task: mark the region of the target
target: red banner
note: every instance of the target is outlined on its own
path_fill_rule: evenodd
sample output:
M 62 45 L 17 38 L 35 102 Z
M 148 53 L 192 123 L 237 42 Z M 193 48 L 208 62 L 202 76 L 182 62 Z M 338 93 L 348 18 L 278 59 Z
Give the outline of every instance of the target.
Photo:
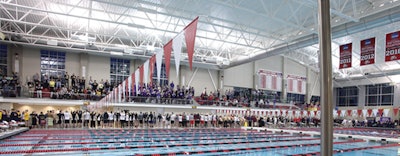
M 154 68 L 156 60 L 156 55 L 152 55 L 154 56 L 150 57 L 149 62 L 149 68 L 150 78 L 150 82 L 152 85 L 153 76 Z
M 192 71 L 192 64 L 194 49 L 196 33 L 198 20 L 199 17 L 197 17 L 184 29 L 185 33 L 185 37 L 187 49 L 189 65 L 189 66 Z
M 167 78 L 169 78 L 170 64 L 171 56 L 172 46 L 172 42 L 174 41 L 170 40 L 167 44 L 165 44 L 163 48 L 164 50 L 165 65 L 166 73 Z
M 400 37 L 399 35 L 400 31 L 396 31 L 398 32 L 394 32 L 387 34 L 386 35 L 386 41 L 385 62 L 393 61 L 396 60 L 400 60 Z
M 367 110 L 368 116 L 371 116 L 372 112 L 372 109 L 369 109 Z
M 378 116 L 383 116 L 383 109 L 378 109 Z
M 352 112 L 352 110 L 347 110 L 347 115 L 350 116 L 351 116 Z
M 375 37 L 373 38 L 366 39 L 361 41 L 360 45 L 361 50 L 360 57 L 360 66 L 372 64 L 376 63 L 375 62 Z
M 393 108 L 393 113 L 396 118 L 399 110 L 399 109 L 400 108 Z
M 361 116 L 362 112 L 362 110 L 357 110 L 358 116 Z
M 351 68 L 352 66 L 352 43 L 348 43 L 350 44 L 340 45 L 340 60 L 339 69 L 347 68 Z
M 338 117 L 339 116 L 341 116 L 341 110 L 337 110 Z

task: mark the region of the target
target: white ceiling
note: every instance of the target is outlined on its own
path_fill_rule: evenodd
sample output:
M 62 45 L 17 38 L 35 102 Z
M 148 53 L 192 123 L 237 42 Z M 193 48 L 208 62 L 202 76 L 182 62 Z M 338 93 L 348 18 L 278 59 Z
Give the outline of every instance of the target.
M 318 45 L 312 44 L 301 45 L 297 43 L 314 38 L 318 35 L 317 10 L 318 5 L 317 0 L 0 0 L 0 31 L 6 34 L 13 34 L 14 39 L 1 42 L 57 48 L 76 51 L 83 51 L 109 55 L 110 51 L 118 51 L 125 52 L 125 56 L 145 58 L 153 53 L 153 47 L 161 47 L 181 31 L 189 23 L 199 15 L 199 20 L 195 50 L 195 60 L 198 66 L 206 65 L 220 68 L 216 60 L 227 60 L 232 65 L 236 65 L 250 61 L 274 55 L 283 55 L 318 71 Z M 392 31 L 399 30 L 397 20 L 390 19 L 391 26 L 372 26 L 374 33 L 366 33 L 360 30 L 351 32 L 352 28 L 356 29 L 355 25 L 364 23 L 373 17 L 383 13 L 382 18 L 389 17 L 400 8 L 399 0 L 331 0 L 331 22 L 333 30 L 342 30 L 348 33 L 334 38 L 333 49 L 338 45 L 354 41 L 358 42 L 368 36 L 382 34 Z M 337 75 L 345 77 L 349 75 L 363 73 L 364 69 L 357 67 L 356 62 L 354 69 L 342 70 L 335 70 Z M 374 71 L 381 71 L 388 65 L 384 63 L 373 66 Z M 58 46 L 47 45 L 47 40 L 58 40 Z M 87 36 L 92 39 L 82 41 L 76 36 Z M 279 49 L 292 44 L 297 44 L 293 48 Z M 335 63 L 336 48 L 333 57 Z M 334 69 L 338 66 L 334 63 Z

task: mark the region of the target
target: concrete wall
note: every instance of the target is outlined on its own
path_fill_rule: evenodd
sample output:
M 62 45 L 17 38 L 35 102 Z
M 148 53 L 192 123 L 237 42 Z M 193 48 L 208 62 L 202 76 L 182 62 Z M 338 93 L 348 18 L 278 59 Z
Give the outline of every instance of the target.
M 253 63 L 248 63 L 230 68 L 224 70 L 224 86 L 236 87 L 253 88 L 253 76 L 255 72 L 253 65 Z
M 101 56 L 89 55 L 88 66 L 87 68 L 88 76 L 92 76 L 93 81 L 94 80 L 96 80 L 99 82 L 102 78 L 105 82 L 105 80 L 110 80 L 110 58 Z
M 76 110 L 80 110 L 80 106 L 65 106 L 47 105 L 29 105 L 13 104 L 13 108 L 17 110 L 23 111 L 28 110 L 29 114 L 30 113 L 33 111 L 37 112 L 38 113 L 42 112 L 44 113 L 50 110 L 52 110 L 56 111 L 61 110 L 65 111 L 66 110 L 71 111 Z
M 23 50 L 21 55 L 21 59 L 22 65 L 20 68 L 20 73 L 22 80 L 22 84 L 26 84 L 27 80 L 32 80 L 32 76 L 37 73 L 41 74 L 40 73 L 40 68 L 41 70 L 40 63 L 40 49 L 23 47 Z

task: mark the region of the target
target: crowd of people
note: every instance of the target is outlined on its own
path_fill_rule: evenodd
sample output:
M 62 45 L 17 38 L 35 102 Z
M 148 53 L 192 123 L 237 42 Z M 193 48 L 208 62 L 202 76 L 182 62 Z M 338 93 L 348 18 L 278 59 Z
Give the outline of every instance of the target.
M 32 81 L 28 82 L 30 97 L 43 98 L 43 93 L 54 99 L 64 99 L 87 100 L 99 100 L 111 92 L 120 83 L 112 84 L 107 80 L 102 79 L 99 81 L 94 80 L 90 77 L 87 84 L 84 77 L 75 76 L 75 74 L 69 75 L 67 71 L 62 77 L 61 75 L 55 76 L 49 76 L 45 74 L 42 76 L 37 73 L 32 77 Z M 173 82 L 172 83 L 162 86 L 158 86 L 154 83 L 144 84 L 139 85 L 138 92 L 136 92 L 135 86 L 131 88 L 131 92 L 126 90 L 122 100 L 125 102 L 137 102 L 170 103 L 192 104 L 192 98 L 194 95 L 194 88 L 189 86 L 175 86 Z
M 143 112 L 136 112 L 127 110 L 123 110 L 115 112 L 111 111 L 95 111 L 79 110 L 75 111 L 61 110 L 50 110 L 46 112 L 22 111 L 13 109 L 9 111 L 4 110 L 0 112 L 0 123 L 20 122 L 32 128 L 155 128 L 208 128 L 212 127 L 219 128 L 236 128 L 244 126 L 255 127 L 272 127 L 276 128 L 283 127 L 317 127 L 321 124 L 319 117 L 301 116 L 294 117 L 292 116 L 267 114 L 263 115 L 248 114 L 244 115 L 231 114 L 203 113 L 183 113 Z M 378 127 L 393 128 L 397 126 L 397 121 L 386 121 L 382 123 L 378 121 L 371 124 L 368 120 L 346 119 L 335 118 L 334 122 L 336 126 L 345 127 L 355 127 L 359 126 L 366 127 Z
M 94 100 L 98 100 L 105 96 L 109 92 L 113 85 L 107 80 L 102 79 L 98 82 L 97 80 L 93 80 L 91 76 L 89 78 L 88 83 L 86 83 L 87 80 L 83 77 L 76 76 L 75 74 L 70 75 L 66 71 L 64 75 L 51 75 L 49 76 L 45 74 L 40 76 L 39 72 L 32 76 L 32 80 L 27 83 L 29 91 L 31 97 L 43 98 L 43 94 L 49 95 L 49 98 L 58 99 L 67 99 Z
M 0 87 L 0 92 L 3 97 L 16 97 L 21 96 L 21 85 L 19 77 L 17 72 L 13 72 L 11 76 L 4 76 L 6 75 L 1 76 Z

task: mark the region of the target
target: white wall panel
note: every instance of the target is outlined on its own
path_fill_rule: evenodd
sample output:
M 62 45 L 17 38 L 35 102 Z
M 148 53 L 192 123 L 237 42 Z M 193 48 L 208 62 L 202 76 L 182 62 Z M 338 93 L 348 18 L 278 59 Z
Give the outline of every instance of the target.
M 251 63 L 247 63 L 239 66 L 237 66 L 230 68 L 224 70 L 224 85 L 227 86 L 232 86 L 249 88 L 253 88 L 253 77 L 254 73 L 253 64 L 251 61 Z
M 91 76 L 93 80 L 97 80 L 99 82 L 102 78 L 105 82 L 105 80 L 110 80 L 110 58 L 108 57 L 101 56 L 89 55 L 89 61 L 87 69 L 88 75 L 89 76 Z
M 29 77 L 29 80 L 32 80 L 32 76 L 37 73 L 41 74 L 40 73 L 40 68 L 41 70 L 40 63 L 40 49 L 23 47 L 22 62 L 23 62 L 22 65 L 22 83 L 25 84 L 28 77 Z
M 69 75 L 75 74 L 75 76 L 80 76 L 81 78 L 82 73 L 80 72 L 81 70 L 80 57 L 78 53 L 71 53 L 67 52 L 66 55 L 65 65 L 66 71 L 67 73 L 68 71 Z
M 196 74 L 197 75 L 194 75 L 191 85 L 192 86 L 195 88 L 195 95 L 200 95 L 204 88 L 207 88 L 207 91 L 210 92 L 210 91 L 215 92 L 216 90 L 215 87 L 218 89 L 218 71 L 214 70 L 210 70 L 211 76 L 210 78 L 210 75 L 207 69 L 199 69 Z M 186 73 L 191 74 L 190 70 L 188 71 L 186 71 Z M 212 78 L 216 86 L 213 85 Z
M 286 59 L 285 68 L 285 74 L 289 74 L 294 75 L 306 77 L 307 68 L 304 66 L 290 59 Z M 288 75 L 284 75 L 285 78 Z
M 282 56 L 273 56 L 275 57 L 271 57 L 256 61 L 255 70 L 257 71 L 259 69 L 263 69 L 271 71 L 277 71 L 282 72 L 282 65 L 281 67 L 282 61 Z

